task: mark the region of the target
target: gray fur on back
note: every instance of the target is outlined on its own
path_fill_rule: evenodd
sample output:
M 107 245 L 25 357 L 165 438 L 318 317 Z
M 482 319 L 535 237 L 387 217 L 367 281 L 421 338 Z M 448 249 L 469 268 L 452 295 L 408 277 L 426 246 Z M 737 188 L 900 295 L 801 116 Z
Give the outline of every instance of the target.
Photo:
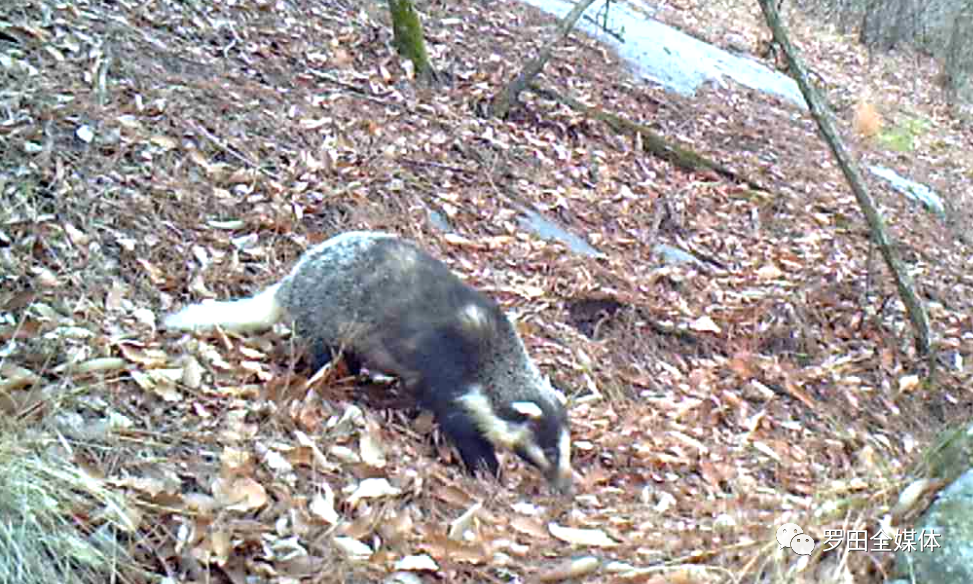
M 368 329 L 377 327 L 382 316 L 376 309 L 374 296 L 379 288 L 394 278 L 394 274 L 385 272 L 380 266 L 368 265 L 374 259 L 369 251 L 375 247 L 376 242 L 393 238 L 390 234 L 375 232 L 353 232 L 343 233 L 308 249 L 286 278 L 282 280 L 275 296 L 293 320 L 300 334 L 309 340 L 337 348 L 340 344 L 350 341 L 355 332 L 351 327 Z M 390 265 L 398 273 L 403 273 L 400 266 Z M 371 297 L 371 303 L 365 303 Z
M 462 337 L 476 349 L 458 357 L 462 360 L 475 360 L 463 364 L 465 376 L 458 373 L 455 381 L 475 382 L 484 386 L 493 406 L 499 410 L 514 400 L 536 401 L 540 397 L 555 408 L 561 405 L 547 381 L 528 356 L 521 340 L 507 318 L 494 303 L 465 284 L 442 263 L 411 243 L 388 234 L 376 232 L 346 232 L 311 248 L 281 283 L 276 296 L 295 324 L 300 337 L 310 341 L 315 352 L 344 347 L 359 353 L 373 367 L 403 376 L 408 383 L 422 364 L 403 362 L 388 353 L 388 344 L 394 342 L 410 343 L 409 338 L 440 326 L 454 326 L 462 311 L 472 305 L 476 316 L 463 319 Z M 439 368 L 461 365 L 439 362 Z M 443 347 L 445 355 L 451 347 Z
M 573 473 L 570 464 L 570 438 L 567 415 L 561 398 L 533 363 L 514 327 L 497 303 L 462 281 L 447 266 L 412 243 L 389 234 L 377 232 L 345 232 L 309 249 L 284 279 L 249 299 L 195 304 L 165 318 L 166 327 L 185 330 L 222 326 L 239 331 L 265 328 L 284 318 L 294 323 L 296 338 L 307 345 L 313 365 L 321 367 L 339 350 L 344 350 L 350 366 L 365 365 L 372 370 L 397 375 L 417 399 L 419 407 L 433 411 L 441 429 L 457 446 L 468 470 L 484 468 L 495 476 L 499 469 L 495 447 L 508 448 L 541 470 L 556 490 L 570 492 Z
M 274 292 L 274 298 L 295 324 L 297 336 L 308 343 L 312 358 L 319 367 L 331 358 L 331 350 L 344 349 L 369 368 L 399 376 L 407 387 L 414 392 L 420 406 L 433 412 L 443 431 L 457 444 L 464 461 L 471 471 L 482 466 L 494 474 L 499 470 L 494 447 L 503 445 L 538 467 L 559 491 L 571 488 L 570 450 L 567 416 L 560 398 L 529 357 L 517 331 L 496 302 L 466 284 L 443 263 L 411 243 L 380 232 L 346 232 L 310 249 Z

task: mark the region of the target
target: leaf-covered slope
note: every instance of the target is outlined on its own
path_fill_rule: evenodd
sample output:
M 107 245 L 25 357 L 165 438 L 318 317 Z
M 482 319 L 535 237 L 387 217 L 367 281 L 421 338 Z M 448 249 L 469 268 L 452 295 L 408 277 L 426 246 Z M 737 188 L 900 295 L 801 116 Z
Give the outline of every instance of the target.
M 948 230 L 892 193 L 877 194 L 927 299 L 943 354 L 937 385 L 920 386 L 925 364 L 915 356 L 901 307 L 879 262 L 871 260 L 861 217 L 808 119 L 786 106 L 734 89 L 714 88 L 688 102 L 631 82 L 612 55 L 585 38 L 571 37 L 544 71 L 544 83 L 647 124 L 772 186 L 772 193 L 755 193 L 643 157 L 636 145 L 558 105 L 525 94 L 526 108 L 507 123 L 478 117 L 483 105 L 543 43 L 552 23 L 532 10 L 509 2 L 421 5 L 432 58 L 451 81 L 438 91 L 417 90 L 392 50 L 385 5 L 329 2 L 153 3 L 127 2 L 67 4 L 17 0 L 3 8 L 3 99 L 9 113 L 0 128 L 0 239 L 4 412 L 28 425 L 58 429 L 87 473 L 128 498 L 134 530 L 119 536 L 146 571 L 184 579 L 375 580 L 400 569 L 468 582 L 595 572 L 591 580 L 611 580 L 616 570 L 647 582 L 665 575 L 686 581 L 731 581 L 774 566 L 782 575 L 796 557 L 776 553 L 775 527 L 789 519 L 820 540 L 827 528 L 874 530 L 923 443 L 947 422 L 967 417 L 971 319 L 970 253 Z M 158 330 L 159 315 L 192 299 L 246 295 L 280 278 L 308 245 L 351 228 L 386 229 L 416 239 L 520 317 L 521 330 L 533 356 L 574 399 L 571 411 L 580 491 L 572 502 L 550 496 L 538 475 L 510 460 L 501 484 L 466 476 L 426 419 L 409 416 L 407 396 L 355 389 L 340 364 L 315 378 L 295 364 L 295 346 L 286 335 L 187 337 Z M 578 257 L 523 230 L 515 201 L 528 201 L 600 249 L 604 258 Z M 939 140 L 911 158 L 920 161 L 965 138 L 929 108 Z M 663 265 L 653 251 L 660 242 L 693 251 L 704 265 Z M 887 556 L 851 553 L 846 567 L 862 582 Z M 895 156 L 861 141 L 861 156 L 880 160 Z M 429 219 L 432 208 L 454 228 L 445 234 Z M 757 30 L 752 14 L 741 10 L 741 31 Z M 78 519 L 94 530 L 106 520 L 92 513 Z M 600 561 L 570 565 L 567 559 L 588 553 Z

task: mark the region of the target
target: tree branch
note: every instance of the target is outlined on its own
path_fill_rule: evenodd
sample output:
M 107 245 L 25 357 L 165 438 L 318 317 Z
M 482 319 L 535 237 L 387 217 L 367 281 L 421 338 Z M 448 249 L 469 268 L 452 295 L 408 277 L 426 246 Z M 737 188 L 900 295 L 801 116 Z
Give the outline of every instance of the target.
M 579 0 L 570 13 L 566 15 L 559 25 L 557 32 L 544 48 L 539 55 L 527 63 L 516 78 L 505 86 L 503 90 L 494 98 L 491 108 L 491 115 L 503 119 L 516 104 L 520 93 L 525 90 L 530 83 L 542 69 L 551 56 L 554 46 L 570 32 L 581 15 L 595 0 Z
M 894 278 L 899 295 L 906 307 L 916 338 L 916 348 L 919 355 L 930 355 L 930 363 L 934 362 L 932 357 L 928 317 L 923 304 L 916 294 L 912 279 L 898 257 L 887 232 L 884 220 L 877 210 L 857 165 L 847 150 L 838 134 L 831 111 L 812 85 L 808 78 L 806 68 L 791 44 L 780 21 L 775 0 L 758 0 L 775 40 L 783 49 L 790 71 L 797 82 L 814 119 L 846 178 L 866 218 L 871 234 Z

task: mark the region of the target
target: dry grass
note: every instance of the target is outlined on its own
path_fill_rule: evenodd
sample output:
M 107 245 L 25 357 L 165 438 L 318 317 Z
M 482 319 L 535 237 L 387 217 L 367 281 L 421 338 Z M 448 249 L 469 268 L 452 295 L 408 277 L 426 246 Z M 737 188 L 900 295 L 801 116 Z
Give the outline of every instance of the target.
M 128 515 L 128 507 L 123 497 L 102 479 L 89 474 L 72 461 L 62 442 L 53 434 L 16 430 L 8 426 L 0 430 L 0 582 L 31 584 L 68 583 L 100 583 L 126 580 L 122 573 L 132 571 L 133 566 L 124 544 L 134 530 Z
M 545 71 L 545 81 L 652 125 L 769 184 L 773 192 L 753 193 L 646 158 L 607 129 L 534 97 L 512 123 L 478 118 L 473 112 L 542 42 L 551 21 L 520 5 L 461 2 L 425 6 L 434 60 L 454 72 L 453 85 L 436 92 L 418 92 L 389 50 L 383 11 L 340 2 L 169 3 L 5 1 L 3 19 L 17 24 L 0 47 L 17 65 L 0 68 L 0 99 L 11 114 L 0 126 L 0 413 L 24 424 L 4 429 L 0 448 L 0 502 L 20 519 L 5 525 L 7 573 L 22 564 L 41 581 L 60 581 L 65 571 L 82 581 L 174 579 L 216 581 L 253 576 L 321 582 L 382 579 L 404 557 L 428 552 L 448 581 L 532 580 L 580 551 L 631 564 L 643 580 L 755 583 L 880 581 L 890 556 L 839 552 L 812 557 L 813 579 L 776 546 L 773 527 L 788 518 L 817 538 L 835 527 L 874 530 L 934 429 L 967 418 L 969 375 L 944 368 L 939 386 L 898 393 L 899 380 L 922 371 L 888 278 L 873 264 L 860 216 L 809 121 L 789 108 L 743 91 L 710 88 L 690 102 L 626 80 L 614 58 L 587 39 L 573 37 Z M 364 406 L 341 371 L 310 383 L 290 338 L 169 335 L 157 329 L 157 316 L 192 299 L 246 295 L 281 277 L 305 248 L 339 230 L 383 228 L 415 239 L 522 318 L 525 342 L 544 370 L 571 396 L 580 496 L 571 504 L 548 496 L 536 474 L 509 463 L 501 484 L 465 476 L 427 426 L 398 410 Z M 931 318 L 951 356 L 973 358 L 960 335 L 970 329 L 973 298 L 962 258 L 970 256 L 946 228 L 878 187 L 876 193 L 914 271 L 937 302 Z M 896 104 L 876 104 L 884 115 L 921 107 L 935 124 L 917 143 L 921 178 L 964 201 L 964 127 L 952 128 L 935 103 L 906 104 L 907 91 L 895 90 Z M 600 248 L 605 259 L 576 257 L 519 229 L 510 194 L 529 201 Z M 832 90 L 848 130 L 866 76 L 851 58 L 835 60 L 822 44 L 806 48 L 815 67 L 847 67 L 845 86 Z M 604 531 L 618 546 L 592 550 L 550 537 L 549 522 Z M 659 264 L 652 251 L 660 240 L 718 259 L 710 268 Z M 372 501 L 351 497 L 366 478 L 387 478 L 401 493 Z M 468 541 L 444 538 L 453 521 L 479 502 Z M 336 534 L 369 545 L 376 554 L 358 563 L 334 543 Z M 700 3 L 696 23 L 725 22 L 726 6 Z M 895 161 L 871 141 L 855 145 L 864 160 Z M 447 236 L 428 221 L 428 208 L 439 208 L 456 229 Z M 363 444 L 381 444 L 385 467 L 362 463 Z M 758 34 L 750 2 L 734 21 L 747 34 Z

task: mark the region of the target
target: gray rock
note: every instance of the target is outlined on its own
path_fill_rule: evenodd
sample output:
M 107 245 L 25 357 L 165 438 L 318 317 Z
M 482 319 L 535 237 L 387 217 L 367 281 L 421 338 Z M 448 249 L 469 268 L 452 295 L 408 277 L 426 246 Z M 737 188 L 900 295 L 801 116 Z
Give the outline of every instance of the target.
M 609 10 L 609 28 L 623 30 L 622 41 L 607 33 L 594 23 L 583 18 L 578 21 L 577 28 L 613 48 L 639 78 L 647 79 L 681 95 L 690 96 L 704 83 L 712 82 L 723 88 L 728 78 L 746 87 L 781 97 L 806 110 L 807 106 L 795 81 L 753 59 L 732 54 L 651 19 L 621 3 L 613 2 Z M 575 0 L 523 0 L 528 3 L 560 18 L 573 8 Z M 593 15 L 595 10 L 589 8 L 586 14 Z
M 908 551 L 898 551 L 896 559 L 896 576 L 915 582 L 943 584 L 968 584 L 973 581 L 973 470 L 968 470 L 939 494 L 936 500 L 914 526 L 917 549 Z M 918 546 L 923 540 L 928 545 L 924 549 Z M 933 541 L 937 547 L 928 546 Z
M 934 212 L 938 217 L 945 217 L 945 207 L 940 197 L 927 186 L 902 177 L 892 170 L 884 167 L 875 165 L 868 167 L 873 174 L 882 178 L 889 182 L 893 188 L 903 194 L 908 198 L 920 203 L 929 210 Z
M 517 218 L 521 226 L 532 231 L 543 239 L 559 241 L 565 244 L 572 252 L 593 257 L 599 257 L 603 255 L 600 251 L 593 247 L 583 238 L 563 228 L 555 222 L 535 211 L 527 208 L 521 208 L 521 216 Z

